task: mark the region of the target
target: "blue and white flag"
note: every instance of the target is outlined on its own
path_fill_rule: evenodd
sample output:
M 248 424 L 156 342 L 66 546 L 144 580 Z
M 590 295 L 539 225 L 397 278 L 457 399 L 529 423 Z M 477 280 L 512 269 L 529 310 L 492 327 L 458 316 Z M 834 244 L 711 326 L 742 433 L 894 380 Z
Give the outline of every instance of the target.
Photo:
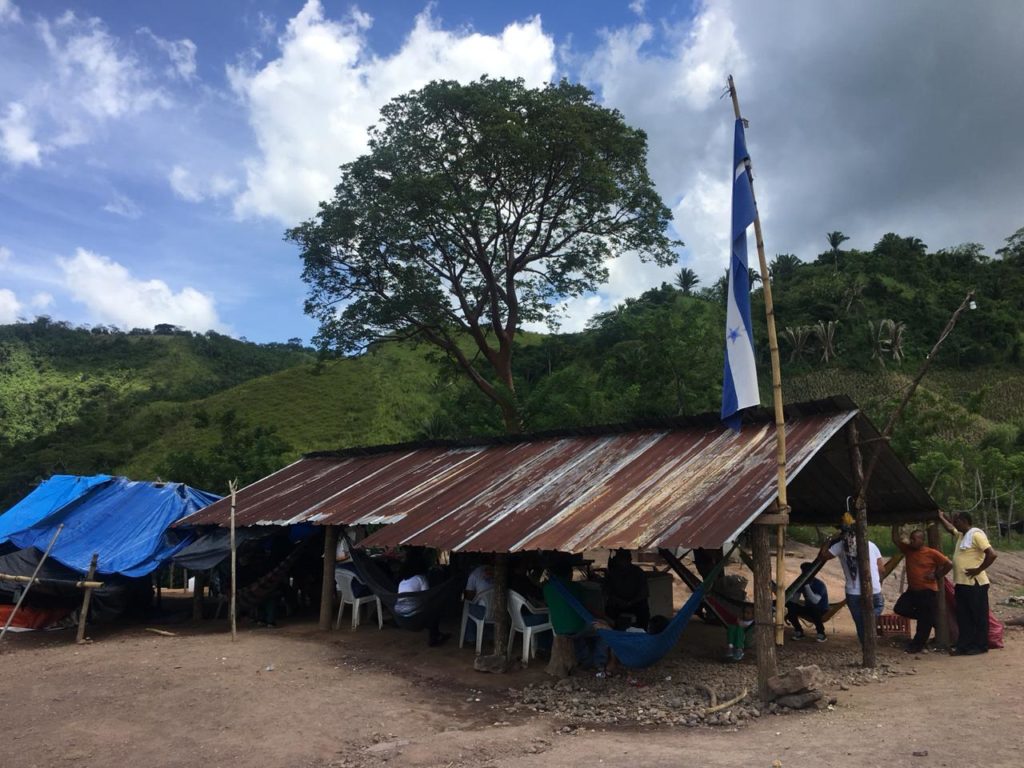
M 735 125 L 733 194 L 732 199 L 731 257 L 728 273 L 728 290 L 724 373 L 721 417 L 725 423 L 734 429 L 738 429 L 740 424 L 740 410 L 760 403 L 754 353 L 750 303 L 750 291 L 747 252 L 747 229 L 754 221 L 756 213 L 752 189 L 747 167 L 749 156 L 746 147 L 742 119 L 737 119 Z

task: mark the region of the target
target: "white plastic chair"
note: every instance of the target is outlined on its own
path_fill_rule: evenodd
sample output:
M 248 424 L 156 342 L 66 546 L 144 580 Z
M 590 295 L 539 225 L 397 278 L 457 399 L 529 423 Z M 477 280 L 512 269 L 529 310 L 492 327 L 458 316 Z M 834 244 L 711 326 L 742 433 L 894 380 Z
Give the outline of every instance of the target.
M 353 593 L 352 582 L 357 579 L 356 574 L 349 569 L 337 569 L 335 573 L 336 586 L 340 597 L 340 603 L 334 627 L 339 628 L 343 611 L 346 604 L 353 606 L 351 612 L 352 618 L 351 629 L 355 630 L 359 625 L 361 616 L 361 609 L 363 605 L 375 605 L 378 621 L 378 628 L 382 629 L 383 623 L 382 608 L 379 598 L 373 595 L 360 597 L 355 597 Z
M 475 625 L 476 640 L 475 644 L 476 654 L 481 656 L 484 631 L 485 624 L 495 624 L 493 613 L 493 588 L 479 592 L 472 600 L 464 600 L 459 639 L 459 648 L 464 647 L 466 628 L 471 620 Z M 485 608 L 484 618 L 478 618 L 470 614 L 470 605 L 479 605 Z
M 554 630 L 549 620 L 541 624 L 533 625 L 526 624 L 523 618 L 522 611 L 525 607 L 527 613 L 535 615 L 548 615 L 548 610 L 534 608 L 522 595 L 509 589 L 508 596 L 508 609 L 511 620 L 510 632 L 508 642 L 508 654 L 511 655 L 516 631 L 523 635 L 522 662 L 524 667 L 528 666 L 529 660 L 536 656 L 536 635 L 541 632 Z

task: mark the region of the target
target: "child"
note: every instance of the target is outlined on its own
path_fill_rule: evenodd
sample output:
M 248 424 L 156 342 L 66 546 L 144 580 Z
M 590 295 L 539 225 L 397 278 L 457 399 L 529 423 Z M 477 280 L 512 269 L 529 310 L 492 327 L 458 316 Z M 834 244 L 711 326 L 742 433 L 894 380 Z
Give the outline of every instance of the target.
M 741 661 L 744 656 L 744 651 L 747 645 L 747 628 L 753 624 L 753 605 L 745 604 L 736 624 L 727 626 L 727 640 L 728 646 L 725 658 L 732 661 Z

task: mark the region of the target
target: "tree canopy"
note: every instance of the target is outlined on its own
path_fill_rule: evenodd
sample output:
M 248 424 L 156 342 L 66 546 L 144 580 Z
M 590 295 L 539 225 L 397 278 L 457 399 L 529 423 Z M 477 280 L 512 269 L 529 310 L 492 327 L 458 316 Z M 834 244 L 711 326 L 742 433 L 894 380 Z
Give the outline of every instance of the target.
M 629 252 L 665 265 L 674 263 L 673 242 L 665 235 L 671 214 L 656 192 L 646 167 L 647 135 L 627 125 L 619 112 L 599 106 L 587 88 L 564 81 L 537 89 L 527 88 L 522 80 L 484 79 L 465 85 L 443 80 L 394 99 L 382 109 L 379 123 L 370 130 L 368 153 L 343 166 L 333 199 L 322 203 L 316 216 L 286 234 L 300 246 L 309 293 L 305 310 L 321 323 L 316 343 L 324 350 L 352 352 L 380 339 L 419 338 L 438 346 L 500 410 L 507 429 L 517 431 L 522 425 L 511 365 L 514 339 L 522 323 L 557 320 L 557 307 L 564 299 L 595 290 L 607 277 L 607 260 Z

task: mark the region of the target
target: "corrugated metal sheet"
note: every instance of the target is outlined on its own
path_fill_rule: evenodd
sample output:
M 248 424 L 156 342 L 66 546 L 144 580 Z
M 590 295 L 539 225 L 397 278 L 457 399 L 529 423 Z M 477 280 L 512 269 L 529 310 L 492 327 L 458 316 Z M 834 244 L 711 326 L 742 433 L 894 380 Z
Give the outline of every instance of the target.
M 712 420 L 681 427 L 535 438 L 478 445 L 400 446 L 363 455 L 308 457 L 238 492 L 237 525 L 290 524 L 305 521 L 323 524 L 387 523 L 366 542 L 379 545 L 411 544 L 466 551 L 585 550 L 620 547 L 646 549 L 667 546 L 718 546 L 738 533 L 775 500 L 775 428 L 768 422 L 748 424 L 738 434 L 724 429 Z M 851 488 L 848 452 L 842 427 L 855 417 L 868 440 L 878 432 L 845 400 L 846 407 L 815 407 L 786 420 L 790 494 L 794 521 L 825 522 L 837 519 Z M 884 456 L 868 498 L 874 520 L 917 519 L 934 514 L 934 503 L 884 442 L 876 442 Z M 227 524 L 228 504 L 226 498 L 185 520 L 186 524 Z

